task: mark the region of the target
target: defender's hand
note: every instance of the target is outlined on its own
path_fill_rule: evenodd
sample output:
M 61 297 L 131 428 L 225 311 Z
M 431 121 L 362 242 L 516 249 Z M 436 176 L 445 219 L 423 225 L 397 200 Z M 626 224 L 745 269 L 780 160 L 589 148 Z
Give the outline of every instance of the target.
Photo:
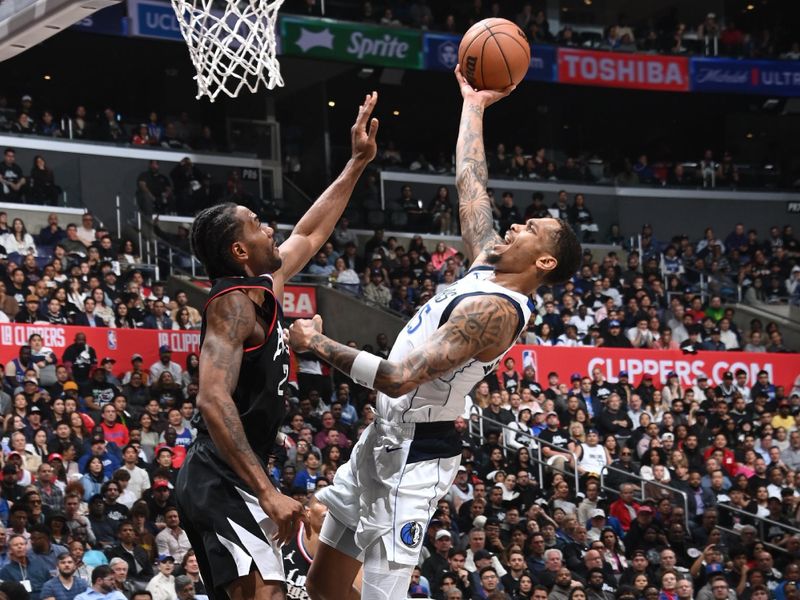
M 313 336 L 322 332 L 322 319 L 319 315 L 315 315 L 312 320 L 306 319 L 298 319 L 289 327 L 289 343 L 292 349 L 296 352 L 305 352 L 309 350 L 311 340 Z
M 359 106 L 359 110 L 357 118 L 351 129 L 352 147 L 352 158 L 359 161 L 370 162 L 375 158 L 377 151 L 376 137 L 379 125 L 378 118 L 369 119 L 377 102 L 378 96 L 379 95 L 375 91 L 367 95 L 363 104 Z
M 269 495 L 259 498 L 259 503 L 264 511 L 273 521 L 278 526 L 278 531 L 272 538 L 281 546 L 289 542 L 299 522 L 303 522 L 307 528 L 309 526 L 306 511 L 302 504 L 294 499 L 276 491 Z
M 463 98 L 467 101 L 481 105 L 485 108 L 507 96 L 517 87 L 514 84 L 502 90 L 475 90 L 469 83 L 460 70 L 460 65 L 456 65 L 454 72 Z

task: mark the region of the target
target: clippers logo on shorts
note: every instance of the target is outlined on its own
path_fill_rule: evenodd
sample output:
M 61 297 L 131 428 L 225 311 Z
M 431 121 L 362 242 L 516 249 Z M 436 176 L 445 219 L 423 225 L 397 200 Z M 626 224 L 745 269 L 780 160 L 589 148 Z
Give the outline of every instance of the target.
M 401 541 L 407 546 L 413 548 L 420 544 L 422 537 L 422 526 L 417 522 L 407 522 L 401 529 L 400 534 Z

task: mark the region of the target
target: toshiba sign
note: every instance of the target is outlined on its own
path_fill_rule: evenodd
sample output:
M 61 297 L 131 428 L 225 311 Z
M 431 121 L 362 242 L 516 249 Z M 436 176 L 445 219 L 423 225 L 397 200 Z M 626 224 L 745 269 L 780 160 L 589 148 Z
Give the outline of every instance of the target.
M 558 53 L 558 79 L 560 83 L 664 91 L 689 91 L 689 58 L 680 57 L 588 51 L 559 48 Z

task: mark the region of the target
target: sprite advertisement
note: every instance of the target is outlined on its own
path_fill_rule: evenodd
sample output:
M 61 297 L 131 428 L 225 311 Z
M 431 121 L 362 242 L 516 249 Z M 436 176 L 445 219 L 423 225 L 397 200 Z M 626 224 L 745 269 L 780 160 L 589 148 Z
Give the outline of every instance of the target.
M 383 27 L 360 23 L 345 22 L 316 18 L 283 16 L 280 23 L 282 54 L 360 63 L 390 67 L 420 69 L 424 66 L 422 46 L 422 32 L 408 29 Z

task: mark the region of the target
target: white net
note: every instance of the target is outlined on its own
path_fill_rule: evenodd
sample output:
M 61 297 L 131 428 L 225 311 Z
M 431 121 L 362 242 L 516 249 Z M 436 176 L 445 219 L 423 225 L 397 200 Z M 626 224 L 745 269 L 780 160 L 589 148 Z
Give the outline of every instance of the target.
M 255 93 L 262 84 L 268 89 L 283 85 L 276 53 L 277 47 L 276 26 L 278 11 L 284 0 L 233 0 L 222 2 L 215 0 L 171 0 L 182 34 L 188 46 L 190 57 L 197 72 L 197 99 L 207 95 L 212 103 L 221 92 L 233 98 L 245 87 Z

